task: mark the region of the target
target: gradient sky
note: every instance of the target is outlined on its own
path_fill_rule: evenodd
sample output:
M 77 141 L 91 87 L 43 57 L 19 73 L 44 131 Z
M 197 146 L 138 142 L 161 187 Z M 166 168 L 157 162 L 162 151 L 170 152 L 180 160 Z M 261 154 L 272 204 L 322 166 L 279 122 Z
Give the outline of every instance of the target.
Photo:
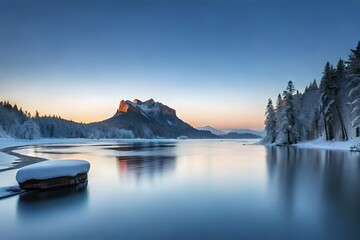
M 179 117 L 194 126 L 211 125 L 218 128 L 263 128 L 265 106 L 269 97 L 273 98 L 284 89 L 288 80 L 292 80 L 301 92 L 310 81 L 321 78 L 321 73 L 326 60 L 335 63 L 341 57 L 345 59 L 360 38 L 360 1 L 304 0 L 240 0 L 236 1 L 218 0 L 208 1 L 202 0 L 106 1 L 48 0 L 44 1 L 26 0 L 0 0 L 0 98 L 9 100 L 34 113 L 36 109 L 42 114 L 56 114 L 68 119 L 86 122 L 96 121 L 112 117 L 121 99 L 145 99 L 153 98 L 176 109 Z

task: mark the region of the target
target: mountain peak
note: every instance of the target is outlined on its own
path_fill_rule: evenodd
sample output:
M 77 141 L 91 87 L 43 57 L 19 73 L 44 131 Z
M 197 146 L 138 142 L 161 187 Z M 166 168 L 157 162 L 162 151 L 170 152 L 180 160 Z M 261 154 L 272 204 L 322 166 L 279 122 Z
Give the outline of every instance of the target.
M 119 129 L 131 130 L 135 137 L 148 138 L 158 137 L 175 138 L 182 136 L 186 136 L 192 138 L 212 138 L 217 137 L 209 132 L 202 131 L 198 131 L 188 124 L 184 122 L 176 116 L 176 111 L 163 103 L 157 102 L 152 98 L 143 102 L 139 99 L 134 99 L 133 101 L 127 100 L 121 100 L 118 108 L 116 114 L 112 117 L 102 122 L 103 123 L 113 126 Z
M 119 106 L 118 110 L 116 111 L 119 112 L 127 112 L 130 107 L 129 104 L 128 104 L 123 100 L 121 100 Z
M 144 103 L 152 104 L 156 102 L 153 100 L 155 99 L 151 98 L 150 99 L 145 101 Z
M 133 102 L 135 104 L 139 104 L 140 103 L 141 105 L 142 101 L 138 99 L 134 99 Z
M 118 108 L 116 114 L 130 112 L 128 111 L 136 112 L 140 112 L 148 116 L 154 117 L 157 115 L 165 115 L 176 116 L 176 111 L 173 109 L 159 102 L 157 102 L 153 99 L 151 97 L 151 99 L 144 101 L 144 102 L 138 99 L 134 99 L 133 101 L 125 100 L 121 100 Z

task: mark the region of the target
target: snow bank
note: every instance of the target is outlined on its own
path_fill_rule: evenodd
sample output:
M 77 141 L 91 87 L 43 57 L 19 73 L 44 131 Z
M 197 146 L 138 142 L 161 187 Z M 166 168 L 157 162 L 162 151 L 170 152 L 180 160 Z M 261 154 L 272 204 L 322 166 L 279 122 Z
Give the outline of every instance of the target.
M 30 165 L 19 169 L 16 175 L 16 179 L 19 184 L 23 183 L 29 180 L 43 180 L 55 178 L 60 177 L 73 177 L 79 174 L 87 173 L 90 168 L 90 163 L 86 161 L 82 160 L 60 160 L 56 161 L 51 159 L 50 161 L 46 161 Z
M 0 138 L 0 150 L 6 148 L 11 147 L 15 147 L 28 145 L 45 144 L 63 144 L 78 143 L 82 143 L 97 142 L 100 140 L 94 139 L 86 139 L 68 138 L 70 139 L 64 138 L 45 138 L 33 140 L 18 139 L 8 138 Z M 101 140 L 104 141 L 106 140 Z
M 299 143 L 295 145 L 296 147 L 303 148 L 313 148 L 322 149 L 341 150 L 345 150 L 349 151 L 350 150 L 350 146 L 352 146 L 355 144 L 351 141 L 326 141 L 323 139 L 319 139 L 315 140 L 309 141 Z

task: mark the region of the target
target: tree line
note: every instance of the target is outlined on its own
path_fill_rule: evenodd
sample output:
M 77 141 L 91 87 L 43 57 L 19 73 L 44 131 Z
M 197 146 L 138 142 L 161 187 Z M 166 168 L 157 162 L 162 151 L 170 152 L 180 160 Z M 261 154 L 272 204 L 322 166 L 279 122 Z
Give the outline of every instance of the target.
M 302 93 L 296 91 L 293 82 L 289 81 L 286 88 L 283 93 L 278 95 L 275 108 L 272 99 L 268 100 L 265 114 L 266 118 L 265 123 L 266 136 L 263 140 L 264 143 L 281 144 L 293 144 L 302 141 L 317 139 L 323 136 L 327 141 L 336 140 L 346 141 L 352 138 L 360 137 L 360 40 L 356 48 L 351 50 L 349 57 L 347 61 L 340 59 L 335 67 L 328 62 L 325 64 L 322 77 L 319 86 L 315 79 Z
M 33 117 L 30 112 L 24 111 L 16 105 L 12 105 L 9 101 L 0 101 L 0 138 L 6 138 L 33 139 L 37 139 L 42 137 L 47 138 L 134 138 L 132 131 L 120 129 L 101 123 L 92 123 L 88 124 L 80 123 L 63 119 L 59 116 L 53 115 L 54 116 L 46 115 L 41 116 L 37 110 Z

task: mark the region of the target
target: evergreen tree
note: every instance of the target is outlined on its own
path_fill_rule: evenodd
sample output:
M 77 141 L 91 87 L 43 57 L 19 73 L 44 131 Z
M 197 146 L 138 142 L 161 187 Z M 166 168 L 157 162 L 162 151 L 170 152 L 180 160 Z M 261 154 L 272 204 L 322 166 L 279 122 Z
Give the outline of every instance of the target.
M 276 110 L 278 111 L 280 109 L 282 100 L 281 94 L 278 94 L 276 105 Z
M 310 83 L 309 89 L 312 90 L 317 90 L 318 89 L 318 85 L 316 81 L 316 80 L 315 78 L 311 84 Z
M 36 139 L 41 137 L 40 128 L 38 124 L 36 123 L 31 119 L 29 120 L 28 120 L 22 125 L 20 130 L 21 132 L 22 138 L 31 140 Z
M 339 93 L 341 88 L 344 88 L 345 78 L 345 64 L 344 62 L 341 58 L 338 62 L 336 69 L 335 78 L 336 78 L 335 83 L 335 105 L 336 111 L 340 124 L 342 140 L 348 141 L 348 137 L 344 122 L 343 117 L 341 106 L 341 101 L 342 101 L 341 97 Z
M 351 49 L 351 53 L 349 56 L 348 66 L 348 70 L 349 74 L 360 74 L 360 42 L 359 40 L 356 49 Z
M 323 114 L 325 129 L 326 136 L 326 140 L 332 140 L 334 137 L 334 132 L 333 127 L 334 121 L 335 101 L 336 89 L 336 85 L 335 83 L 336 79 L 335 70 L 332 65 L 331 66 L 329 62 L 327 62 L 324 68 L 323 75 L 320 85 L 320 87 L 322 94 L 321 98 L 322 102 L 322 106 L 321 107 Z
M 298 135 L 295 126 L 295 117 L 294 100 L 293 96 L 295 91 L 295 89 L 292 81 L 289 81 L 287 86 L 286 91 L 283 92 L 283 97 L 285 101 L 285 107 L 281 117 L 280 131 L 285 132 L 286 134 L 286 139 L 282 139 L 281 142 L 289 144 L 296 143 Z
M 270 100 L 269 98 L 268 103 L 266 109 L 266 117 L 265 124 L 266 136 L 265 141 L 267 142 L 274 143 L 276 138 L 276 121 L 275 112 L 271 98 Z
M 356 49 L 351 49 L 351 54 L 349 55 L 348 68 L 347 67 L 349 84 L 350 89 L 349 93 L 350 103 L 352 109 L 351 113 L 353 117 L 352 120 L 352 127 L 355 129 L 356 137 L 360 137 L 360 40 L 357 45 Z

